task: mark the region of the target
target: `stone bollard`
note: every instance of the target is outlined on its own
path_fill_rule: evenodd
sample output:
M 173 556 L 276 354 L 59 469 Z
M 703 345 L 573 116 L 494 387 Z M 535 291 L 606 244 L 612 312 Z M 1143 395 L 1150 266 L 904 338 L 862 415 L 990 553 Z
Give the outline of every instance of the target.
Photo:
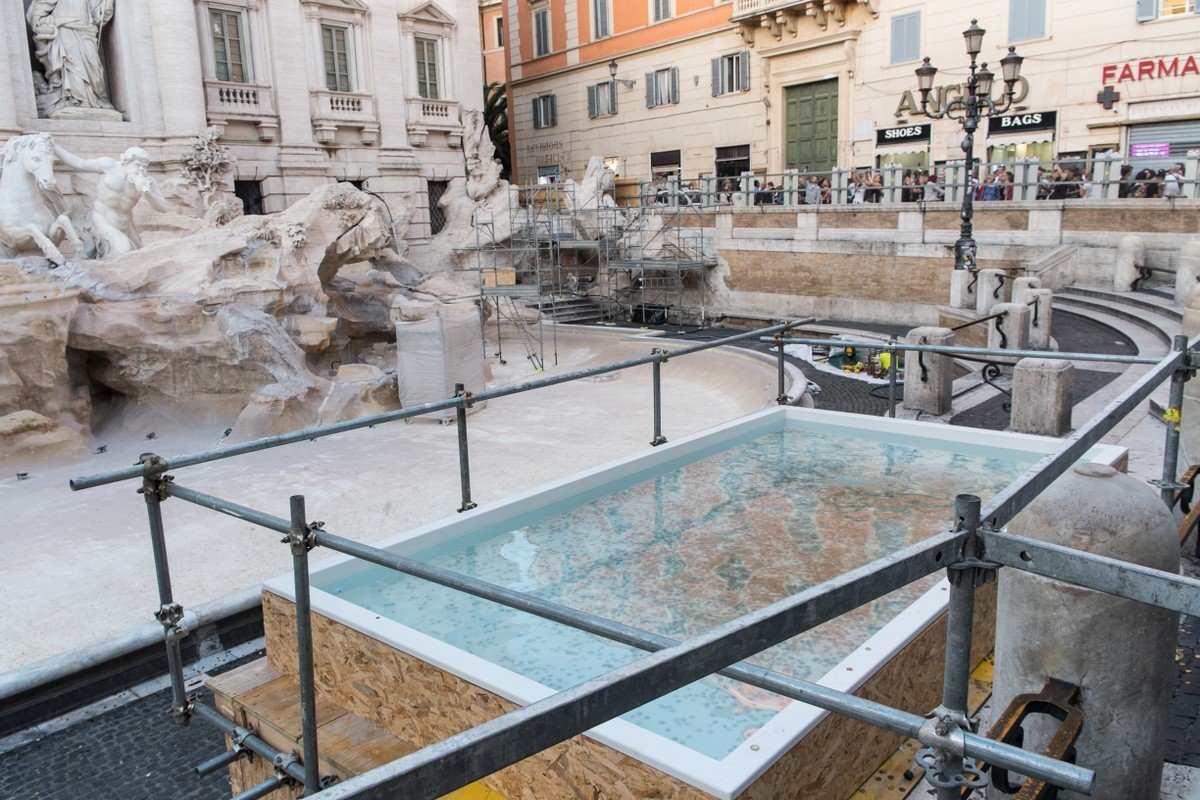
M 1081 707 L 1086 717 L 1077 746 L 1077 762 L 1097 771 L 1094 800 L 1158 800 L 1175 665 L 1174 660 L 1179 617 L 1175 613 L 1008 568 L 999 571 L 993 716 L 998 715 L 1018 694 L 1039 692 L 1050 678 L 1082 686 Z M 1153 488 L 1104 464 L 1082 464 L 1058 479 L 1009 525 L 1014 534 L 1175 573 L 1179 570 L 1179 545 L 1172 517 Z M 1025 723 L 1025 750 L 1041 750 L 1054 727 L 1031 719 Z M 989 788 L 988 798 L 1012 798 Z M 1059 798 L 1080 798 L 1076 793 L 1064 793 Z
M 1028 348 L 1031 310 L 1028 306 L 1009 303 L 994 305 L 990 313 L 1003 316 L 988 321 L 988 347 L 994 349 L 1022 350 Z
M 988 269 L 979 271 L 979 278 L 976 288 L 975 296 L 977 313 L 984 315 L 991 313 L 993 306 L 1006 302 L 1005 289 L 1008 283 L 1007 277 L 1004 271 Z
M 1011 429 L 1018 432 L 1058 437 L 1064 437 L 1071 428 L 1074 368 L 1071 362 L 1058 359 L 1041 359 L 1025 358 L 1018 361 L 1014 368 L 1013 375 Z
M 974 309 L 976 305 L 976 291 L 979 285 L 971 286 L 976 277 L 968 270 L 952 270 L 951 275 L 950 307 L 956 309 Z
M 1131 285 L 1139 276 L 1138 268 L 1145 265 L 1145 249 L 1144 240 L 1140 236 L 1129 234 L 1120 239 L 1117 250 L 1113 281 L 1114 291 L 1123 292 L 1131 291 Z
M 908 352 L 905 357 L 903 408 L 939 416 L 948 413 L 951 408 L 953 373 L 952 359 L 948 356 L 930 353 Z M 919 327 L 909 331 L 904 340 L 909 343 L 938 345 L 955 345 L 955 333 L 948 328 L 938 327 Z
M 1051 338 L 1053 307 L 1053 290 L 1040 288 L 1029 291 L 1026 296 L 1027 306 L 1031 311 L 1028 344 L 1029 349 L 1046 350 L 1051 348 Z
M 1028 303 L 1029 299 L 1028 295 L 1033 290 L 1041 288 L 1041 282 L 1040 278 L 1034 277 L 1021 277 L 1015 279 L 1012 284 L 1011 302 L 1019 304 Z
M 1176 276 L 1174 300 L 1177 307 L 1185 307 L 1191 292 L 1200 280 L 1200 240 L 1190 240 L 1181 247 L 1176 264 Z

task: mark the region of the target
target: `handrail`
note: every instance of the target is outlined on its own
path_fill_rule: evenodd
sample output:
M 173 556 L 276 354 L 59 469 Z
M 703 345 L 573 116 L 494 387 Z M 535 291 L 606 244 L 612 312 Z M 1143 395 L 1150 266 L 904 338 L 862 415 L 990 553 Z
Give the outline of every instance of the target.
M 787 331 L 813 319 L 801 319 L 676 349 L 668 353 L 658 353 L 613 363 L 486 390 L 426 403 L 412 407 L 266 437 L 247 442 L 164 459 L 156 463 L 155 471 L 160 472 L 221 460 L 232 457 L 391 422 L 409 419 L 453 408 L 468 407 L 476 402 L 493 399 L 653 363 L 664 363 L 673 358 L 748 339 L 755 339 L 764 335 Z M 141 464 L 97 474 L 75 477 L 68 482 L 72 490 L 78 491 L 125 480 L 146 477 L 147 466 Z
M 949 330 L 954 331 L 958 331 L 980 324 L 987 322 L 993 319 L 998 319 L 1004 317 L 1008 312 L 999 312 L 999 313 L 987 316 L 955 326 L 950 327 Z
M 784 337 L 781 342 L 788 344 L 826 345 L 831 343 L 863 349 L 881 350 L 891 348 L 902 351 L 926 352 L 954 356 L 991 356 L 1045 359 L 1058 359 L 1071 361 L 1153 365 L 1161 363 L 1162 357 L 1090 353 L 986 348 L 948 345 L 935 345 L 908 343 L 893 339 L 886 342 L 860 340 L 859 341 L 823 338 Z M 759 341 L 774 342 L 775 338 L 765 337 Z

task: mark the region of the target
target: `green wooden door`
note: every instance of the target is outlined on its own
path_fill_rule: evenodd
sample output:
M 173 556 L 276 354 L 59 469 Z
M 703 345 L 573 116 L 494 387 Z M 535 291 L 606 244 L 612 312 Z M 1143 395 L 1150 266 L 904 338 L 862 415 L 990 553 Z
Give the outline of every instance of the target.
M 813 171 L 829 171 L 836 163 L 838 136 L 838 79 L 785 87 L 786 116 L 785 123 L 785 166 L 790 169 L 807 169 Z

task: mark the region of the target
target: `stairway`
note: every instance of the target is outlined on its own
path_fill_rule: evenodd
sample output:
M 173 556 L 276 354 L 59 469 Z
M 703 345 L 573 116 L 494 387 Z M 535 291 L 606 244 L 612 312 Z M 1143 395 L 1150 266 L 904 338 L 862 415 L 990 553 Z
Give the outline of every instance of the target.
M 1160 291 L 1117 292 L 1110 289 L 1091 287 L 1070 287 L 1054 294 L 1053 304 L 1056 309 L 1080 314 L 1104 322 L 1118 319 L 1122 324 L 1113 326 L 1128 333 L 1130 324 L 1139 328 L 1169 347 L 1175 334 L 1179 332 L 1182 321 L 1182 313 L 1174 307 L 1173 300 Z
M 553 299 L 545 297 L 533 303 L 528 303 L 528 307 L 538 309 L 546 320 L 561 324 L 590 324 L 602 321 L 606 318 L 605 310 L 597 301 L 590 297 L 582 296 L 561 297 Z

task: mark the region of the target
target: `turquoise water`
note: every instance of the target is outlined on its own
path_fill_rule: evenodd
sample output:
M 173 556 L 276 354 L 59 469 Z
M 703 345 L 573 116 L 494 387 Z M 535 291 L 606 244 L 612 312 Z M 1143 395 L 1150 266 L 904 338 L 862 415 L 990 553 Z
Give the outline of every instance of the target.
M 787 429 L 744 440 L 657 475 L 638 475 L 499 529 L 461 537 L 412 555 L 429 563 L 677 639 L 692 636 L 947 529 L 955 495 L 965 491 L 991 497 L 1038 459 L 1029 453 L 938 443 L 909 438 L 887 442 L 878 434 L 834 435 L 822 426 L 791 424 Z M 348 578 L 316 584 L 320 588 L 555 689 L 565 689 L 638 658 L 640 651 L 376 566 Z M 691 685 L 626 715 L 625 719 L 715 759 L 723 758 L 789 702 L 785 698 L 717 676 Z M 932 576 L 760 654 L 754 662 L 800 678 L 818 680 L 936 581 Z

